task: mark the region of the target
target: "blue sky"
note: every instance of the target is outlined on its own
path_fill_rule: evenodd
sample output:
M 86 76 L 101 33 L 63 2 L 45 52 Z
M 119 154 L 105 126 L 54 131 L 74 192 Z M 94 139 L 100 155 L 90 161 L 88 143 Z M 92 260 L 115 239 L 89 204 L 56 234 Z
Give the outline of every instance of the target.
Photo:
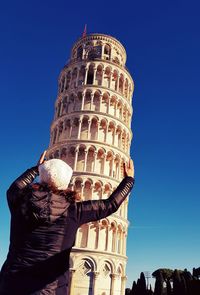
M 23 0 L 2 2 L 0 12 L 0 33 L 1 38 L 0 55 L 0 75 L 1 105 L 0 112 L 1 140 L 0 151 L 1 157 L 0 214 L 1 218 L 0 229 L 0 265 L 4 261 L 7 252 L 9 235 L 9 215 L 5 198 L 5 192 L 12 180 L 27 168 L 35 164 L 40 154 L 49 145 L 49 130 L 53 115 L 57 89 L 57 79 L 60 71 L 69 57 L 72 45 L 80 37 L 86 22 L 89 33 L 97 32 L 112 35 L 122 42 L 128 52 L 127 66 L 135 82 L 135 90 L 133 98 L 133 107 L 134 111 L 132 123 L 133 137 L 131 155 L 135 162 L 136 178 L 135 188 L 129 202 L 129 218 L 130 224 L 127 249 L 128 261 L 127 267 L 128 287 L 141 271 L 153 271 L 159 267 L 176 268 L 185 268 L 199 267 L 199 247 L 200 243 L 199 224 L 200 189 L 199 174 L 200 161 L 199 152 L 200 148 L 199 127 L 200 89 L 199 85 L 200 71 L 200 26 L 198 1 L 130 1 L 122 2 L 112 0 L 108 2 L 78 1 L 71 3 L 62 0 L 24 1 Z

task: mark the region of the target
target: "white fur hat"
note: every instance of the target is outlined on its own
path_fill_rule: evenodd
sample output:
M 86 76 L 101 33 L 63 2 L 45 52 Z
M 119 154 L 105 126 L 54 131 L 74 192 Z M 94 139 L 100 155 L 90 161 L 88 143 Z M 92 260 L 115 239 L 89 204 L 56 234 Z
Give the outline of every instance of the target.
M 73 171 L 71 167 L 66 163 L 62 160 L 58 159 L 50 159 L 39 166 L 39 172 L 40 182 L 44 182 L 44 183 L 53 185 L 56 189 L 60 190 L 64 190 L 68 187 Z

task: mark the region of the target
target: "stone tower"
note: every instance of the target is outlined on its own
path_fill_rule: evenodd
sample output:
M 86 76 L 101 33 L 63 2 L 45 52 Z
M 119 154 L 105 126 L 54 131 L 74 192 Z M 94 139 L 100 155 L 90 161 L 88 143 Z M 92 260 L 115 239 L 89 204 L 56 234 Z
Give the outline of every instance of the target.
M 90 34 L 79 39 L 73 46 L 70 59 L 60 73 L 58 94 L 55 104 L 55 115 L 51 127 L 51 137 L 48 152 L 48 158 L 60 158 L 67 162 L 74 170 L 71 184 L 71 188 L 80 192 L 84 200 L 99 199 L 107 198 L 117 186 L 122 179 L 123 163 L 129 159 L 131 139 L 132 138 L 131 125 L 132 107 L 133 81 L 125 65 L 126 59 L 126 51 L 120 42 L 111 36 L 100 34 Z M 83 225 L 78 231 L 70 262 L 70 280 L 69 295 L 124 295 L 126 279 L 126 244 L 128 223 L 127 218 L 128 199 L 122 205 L 118 211 L 109 218 Z

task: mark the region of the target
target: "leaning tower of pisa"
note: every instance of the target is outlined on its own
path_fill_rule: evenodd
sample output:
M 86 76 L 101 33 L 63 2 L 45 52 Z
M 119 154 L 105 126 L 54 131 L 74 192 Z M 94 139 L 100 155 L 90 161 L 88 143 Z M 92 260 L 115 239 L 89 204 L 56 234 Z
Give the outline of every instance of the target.
M 107 198 L 122 180 L 123 163 L 129 159 L 130 147 L 132 136 L 131 128 L 132 105 L 131 101 L 134 87 L 133 81 L 125 65 L 126 59 L 126 51 L 120 42 L 111 36 L 100 34 L 90 34 L 79 39 L 74 45 L 71 52 L 71 57 L 60 73 L 58 94 L 55 104 L 55 115 L 51 127 L 50 145 L 48 151 L 48 158 L 60 158 L 67 162 L 74 170 L 70 186 L 81 193 L 83 200 L 102 199 Z M 126 200 L 117 212 L 108 218 L 95 222 L 83 225 L 78 231 L 70 262 L 70 280 L 69 295 L 124 295 L 126 279 L 126 264 L 127 260 L 126 251 L 127 230 L 128 226 L 127 213 L 128 200 Z

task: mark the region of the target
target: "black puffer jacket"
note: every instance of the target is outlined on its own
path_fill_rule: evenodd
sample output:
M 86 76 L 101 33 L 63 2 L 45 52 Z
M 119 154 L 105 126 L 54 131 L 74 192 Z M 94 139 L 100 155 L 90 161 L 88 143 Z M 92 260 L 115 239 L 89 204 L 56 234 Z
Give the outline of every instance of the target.
M 132 177 L 125 177 L 108 199 L 102 200 L 97 200 L 69 203 L 64 193 L 55 194 L 47 188 L 36 190 L 30 185 L 38 174 L 37 167 L 33 167 L 20 176 L 10 187 L 7 193 L 8 202 L 11 213 L 11 221 L 10 244 L 8 256 L 2 268 L 0 276 L 0 295 L 26 295 L 30 294 L 39 295 L 46 294 L 57 295 L 66 295 L 67 285 L 67 272 L 69 268 L 69 257 L 71 249 L 74 243 L 76 233 L 79 226 L 85 223 L 98 220 L 106 217 L 115 212 L 130 192 L 133 186 L 134 180 Z

